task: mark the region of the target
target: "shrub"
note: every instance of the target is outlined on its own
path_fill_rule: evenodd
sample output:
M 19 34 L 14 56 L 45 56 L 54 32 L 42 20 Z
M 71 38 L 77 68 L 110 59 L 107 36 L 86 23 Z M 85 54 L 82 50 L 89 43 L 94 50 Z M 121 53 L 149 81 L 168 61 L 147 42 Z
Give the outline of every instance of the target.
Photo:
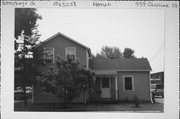
M 140 100 L 136 94 L 133 99 L 133 101 L 135 105 L 135 107 L 139 107 L 140 103 Z
M 129 96 L 126 96 L 123 100 L 122 102 L 126 103 L 129 102 Z
M 57 74 L 51 67 L 50 70 L 50 71 L 40 78 L 40 81 L 39 81 L 42 87 L 49 88 L 50 86 L 51 91 L 54 93 L 58 100 L 62 101 L 62 102 L 65 108 L 68 103 L 69 103 L 75 98 L 81 95 L 79 94 L 83 91 L 86 93 L 93 88 L 93 81 L 95 74 L 94 72 L 89 69 L 83 68 L 79 61 L 74 60 L 76 59 L 71 58 L 67 58 L 67 61 L 65 58 L 65 60 L 59 57 L 58 57 L 56 62 L 58 70 Z M 84 97 L 86 104 L 87 98 L 88 97 Z

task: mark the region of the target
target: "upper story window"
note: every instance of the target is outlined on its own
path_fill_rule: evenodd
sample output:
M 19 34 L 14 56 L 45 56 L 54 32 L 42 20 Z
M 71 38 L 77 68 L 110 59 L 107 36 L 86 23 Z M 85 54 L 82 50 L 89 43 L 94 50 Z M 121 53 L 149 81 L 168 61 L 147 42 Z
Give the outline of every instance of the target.
M 74 47 L 66 47 L 65 50 L 65 55 L 66 59 L 68 57 L 75 59 L 76 59 L 76 48 Z
M 53 63 L 54 63 L 54 48 L 50 47 L 46 47 L 45 49 L 44 47 L 44 63 L 48 64 Z
M 123 87 L 124 91 L 133 91 L 134 89 L 134 85 L 133 76 L 123 76 L 123 78 L 124 86 L 123 84 L 124 89 Z

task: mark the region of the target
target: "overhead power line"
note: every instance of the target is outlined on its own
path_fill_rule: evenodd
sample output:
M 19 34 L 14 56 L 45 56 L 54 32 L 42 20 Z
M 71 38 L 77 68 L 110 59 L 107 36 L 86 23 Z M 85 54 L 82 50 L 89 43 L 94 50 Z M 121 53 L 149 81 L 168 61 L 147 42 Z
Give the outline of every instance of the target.
M 155 54 L 150 61 L 151 62 L 155 59 L 163 47 L 165 43 L 166 42 L 163 42 Z

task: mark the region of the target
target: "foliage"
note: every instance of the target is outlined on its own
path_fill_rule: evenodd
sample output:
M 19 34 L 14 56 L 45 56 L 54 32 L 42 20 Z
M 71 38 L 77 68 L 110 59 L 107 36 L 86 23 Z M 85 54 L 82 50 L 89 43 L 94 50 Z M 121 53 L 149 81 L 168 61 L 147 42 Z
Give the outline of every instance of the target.
M 102 51 L 101 52 L 96 54 L 96 57 L 99 58 L 122 58 L 122 54 L 120 50 L 118 49 L 120 48 L 114 47 L 104 46 L 106 47 L 102 47 Z
M 42 19 L 42 17 L 38 14 L 36 13 L 36 9 L 34 8 L 16 8 L 15 11 L 15 37 L 17 40 L 20 35 L 21 35 L 22 31 L 24 31 L 24 35 L 28 36 L 32 36 L 34 34 L 33 30 L 37 30 L 37 26 L 36 23 L 37 19 Z
M 123 100 L 124 103 L 126 103 L 130 102 L 129 97 L 129 96 L 130 95 L 126 96 Z
M 139 107 L 140 103 L 140 100 L 137 96 L 136 94 L 133 99 L 133 101 L 135 105 L 135 107 Z
M 130 48 L 125 48 L 123 53 L 123 57 L 126 58 L 135 58 L 134 54 L 134 50 L 133 50 Z
M 53 70 L 54 69 L 50 68 L 49 72 L 39 79 L 41 86 L 46 88 L 51 87 L 52 91 L 56 96 L 59 101 L 62 101 L 64 105 L 64 106 L 69 103 L 75 98 L 79 96 L 82 91 L 87 91 L 92 89 L 93 87 L 93 80 L 95 75 L 94 71 L 93 73 L 90 69 L 87 69 L 81 66 L 80 62 L 71 58 L 63 59 L 59 57 L 58 57 L 56 62 L 58 70 L 58 72 L 53 71 Z
M 130 48 L 125 48 L 123 52 L 123 54 L 118 47 L 113 47 L 106 46 L 102 47 L 102 48 L 100 52 L 96 54 L 96 58 L 105 58 L 114 59 L 129 58 L 136 58 L 134 55 L 134 50 L 133 50 Z
M 31 79 L 35 79 L 35 75 L 37 74 L 33 66 L 34 64 L 32 49 L 36 44 L 40 36 L 38 33 L 37 27 L 38 27 L 36 23 L 37 21 L 37 19 L 41 19 L 41 16 L 36 13 L 36 9 L 32 8 L 16 8 L 15 11 L 15 35 L 14 33 L 15 41 L 14 39 L 15 43 L 15 85 L 19 84 L 22 88 L 23 87 L 24 92 L 24 96 L 26 97 L 26 95 L 25 86 L 29 85 L 33 83 L 33 80 Z M 27 104 L 27 100 L 24 98 L 25 100 L 25 104 Z

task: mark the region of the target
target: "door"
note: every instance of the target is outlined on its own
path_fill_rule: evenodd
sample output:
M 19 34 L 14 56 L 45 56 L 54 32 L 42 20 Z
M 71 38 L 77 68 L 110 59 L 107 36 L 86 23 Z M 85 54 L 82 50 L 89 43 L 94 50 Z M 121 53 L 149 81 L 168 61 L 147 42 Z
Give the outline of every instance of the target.
M 102 78 L 101 79 L 101 97 L 104 98 L 111 98 L 111 94 L 110 85 L 110 78 L 108 77 L 104 77 Z

